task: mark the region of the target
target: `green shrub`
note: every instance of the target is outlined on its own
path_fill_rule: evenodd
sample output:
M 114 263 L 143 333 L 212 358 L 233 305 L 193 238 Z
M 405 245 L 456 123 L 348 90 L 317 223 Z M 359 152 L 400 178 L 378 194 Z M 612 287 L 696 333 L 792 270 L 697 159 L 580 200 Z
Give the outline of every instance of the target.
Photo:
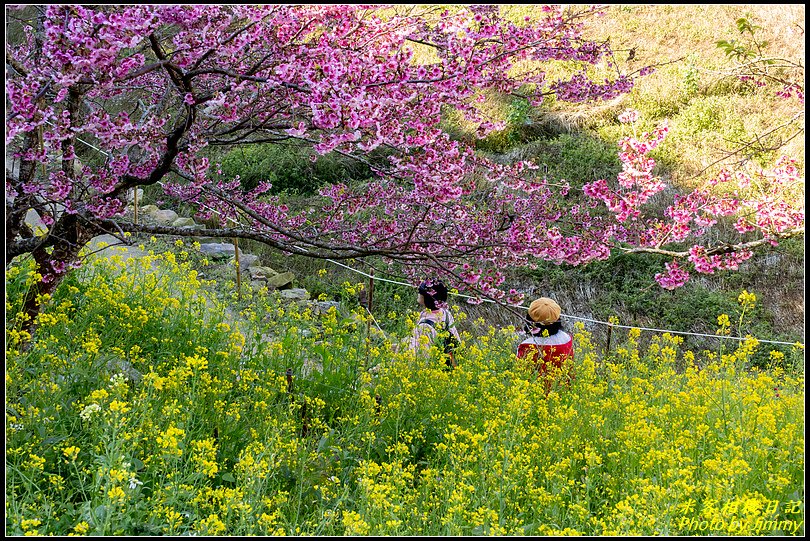
M 610 144 L 591 136 L 582 134 L 562 134 L 553 141 L 552 145 L 557 151 L 559 159 L 552 161 L 549 170 L 553 178 L 570 180 L 576 183 L 582 183 L 604 178 L 615 178 L 621 170 L 621 165 L 617 155 L 615 144 Z
M 310 148 L 273 144 L 260 145 L 236 148 L 227 153 L 222 160 L 222 172 L 225 178 L 233 178 L 239 175 L 243 190 L 252 190 L 261 182 L 272 182 L 271 194 L 285 193 L 297 195 L 309 195 L 315 193 L 317 189 L 326 184 L 368 178 L 372 174 L 366 165 L 334 153 L 321 156 Z

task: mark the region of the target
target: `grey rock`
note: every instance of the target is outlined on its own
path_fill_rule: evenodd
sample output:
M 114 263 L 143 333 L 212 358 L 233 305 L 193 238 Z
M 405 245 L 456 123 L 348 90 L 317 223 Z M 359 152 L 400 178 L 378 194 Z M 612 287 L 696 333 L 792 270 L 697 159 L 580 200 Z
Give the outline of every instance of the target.
M 235 246 L 231 243 L 205 243 L 200 245 L 200 250 L 201 252 L 210 256 L 216 260 L 229 258 L 235 256 Z M 242 255 L 241 248 L 240 250 L 240 259 Z
M 295 278 L 295 274 L 289 271 L 270 276 L 266 279 L 268 287 L 279 289 L 285 288 L 285 287 L 292 283 Z M 306 298 L 309 299 L 308 295 Z
M 128 203 L 130 203 L 134 202 L 135 197 L 135 192 L 134 190 L 130 190 L 128 191 L 127 192 L 126 199 Z M 139 202 L 143 201 L 143 196 L 144 192 L 143 189 L 137 189 L 137 199 Z
M 178 219 L 178 215 L 175 211 L 168 209 L 163 210 L 159 210 L 151 213 L 148 216 L 158 224 L 163 225 L 167 225 L 172 224 Z
M 278 275 L 279 273 L 273 269 L 269 267 L 263 266 L 250 266 L 248 270 L 252 279 L 257 280 L 265 280 L 268 278 Z
M 120 373 L 130 380 L 137 383 L 142 379 L 142 374 L 127 361 L 119 358 L 113 358 L 108 360 L 107 365 L 107 369 L 115 373 Z
M 139 216 L 148 216 L 155 212 L 161 210 L 155 205 L 149 204 L 151 205 L 144 205 L 138 207 Z
M 266 287 L 266 283 L 264 281 L 256 280 L 251 280 L 250 282 L 250 286 L 256 291 L 258 291 Z
M 304 289 L 297 288 L 295 289 L 290 289 L 279 291 L 282 300 L 292 301 L 307 300 L 310 298 L 309 292 Z
M 240 265 L 243 272 L 246 272 L 258 261 L 259 257 L 253 254 L 244 253 L 244 254 L 240 252 Z
M 336 301 L 317 301 L 315 305 L 316 309 L 318 313 L 326 313 L 329 309 L 333 307 L 339 311 L 340 303 Z
M 173 221 L 171 225 L 175 227 L 188 227 L 197 225 L 193 218 L 187 217 L 180 217 Z
M 84 249 L 88 254 L 88 260 L 93 260 L 99 258 L 107 258 L 118 255 L 124 260 L 146 256 L 146 252 L 135 246 L 129 246 L 124 244 L 117 238 L 108 234 L 95 237 L 88 242 Z M 108 245 L 102 248 L 103 243 Z
M 49 228 L 42 220 L 40 216 L 37 211 L 33 209 L 29 209 L 26 214 L 24 221 L 30 227 L 32 231 L 37 232 L 37 228 L 43 232 L 46 232 Z

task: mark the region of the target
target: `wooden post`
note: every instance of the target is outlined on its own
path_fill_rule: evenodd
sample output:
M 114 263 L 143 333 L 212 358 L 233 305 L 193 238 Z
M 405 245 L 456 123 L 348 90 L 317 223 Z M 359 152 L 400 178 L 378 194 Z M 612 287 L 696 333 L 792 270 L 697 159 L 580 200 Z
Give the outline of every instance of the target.
M 608 327 L 607 336 L 607 340 L 605 353 L 605 357 L 609 354 L 610 350 L 611 342 L 611 337 L 613 325 L 609 323 Z
M 233 238 L 233 242 L 235 249 L 236 278 L 237 289 L 238 299 L 240 301 L 242 300 L 241 291 L 241 273 L 239 251 L 238 238 Z
M 371 315 L 372 309 L 374 285 L 374 271 L 375 270 L 371 269 L 370 274 L 369 284 L 368 305 L 368 310 Z
M 306 396 L 302 396 L 302 403 L 301 416 L 302 420 L 301 437 L 305 437 L 308 435 L 309 431 L 307 415 L 307 400 Z
M 134 189 L 133 203 L 134 221 L 135 224 L 138 224 L 138 190 L 137 185 Z
M 286 370 L 287 386 L 287 391 L 290 396 L 292 396 L 293 392 L 293 375 L 292 370 L 293 369 L 289 368 Z

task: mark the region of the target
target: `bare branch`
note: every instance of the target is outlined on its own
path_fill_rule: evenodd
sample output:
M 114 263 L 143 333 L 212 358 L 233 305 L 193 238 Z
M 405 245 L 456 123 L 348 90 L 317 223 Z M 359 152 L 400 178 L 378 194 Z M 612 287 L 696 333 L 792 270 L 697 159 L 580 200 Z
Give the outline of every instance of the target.
M 734 252 L 751 250 L 758 247 L 771 242 L 775 239 L 783 239 L 795 237 L 804 234 L 804 227 L 792 229 L 772 236 L 745 243 L 737 244 L 724 244 L 716 246 L 706 250 L 706 255 L 717 255 Z M 626 253 L 649 253 L 665 255 L 677 258 L 685 258 L 690 255 L 689 251 L 675 251 L 656 248 L 636 247 L 638 248 L 623 248 L 620 249 Z

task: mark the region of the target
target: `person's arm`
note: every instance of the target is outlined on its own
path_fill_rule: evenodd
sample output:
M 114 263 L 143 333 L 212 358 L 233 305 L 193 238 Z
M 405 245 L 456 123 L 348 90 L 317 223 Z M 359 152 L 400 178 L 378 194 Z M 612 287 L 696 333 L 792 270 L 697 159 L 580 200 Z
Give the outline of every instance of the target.
M 415 354 L 418 354 L 425 349 L 424 338 L 422 337 L 427 337 L 427 341 L 428 345 L 432 341 L 431 330 L 434 329 L 427 324 L 421 324 L 417 323 L 414 328 L 410 344 L 411 348 Z M 420 321 L 425 318 L 425 313 L 420 313 L 418 321 Z
M 445 309 L 445 312 L 448 319 L 448 324 L 449 330 L 454 337 L 460 342 L 461 341 L 460 334 L 456 326 L 456 322 L 455 321 L 452 313 L 449 309 Z

